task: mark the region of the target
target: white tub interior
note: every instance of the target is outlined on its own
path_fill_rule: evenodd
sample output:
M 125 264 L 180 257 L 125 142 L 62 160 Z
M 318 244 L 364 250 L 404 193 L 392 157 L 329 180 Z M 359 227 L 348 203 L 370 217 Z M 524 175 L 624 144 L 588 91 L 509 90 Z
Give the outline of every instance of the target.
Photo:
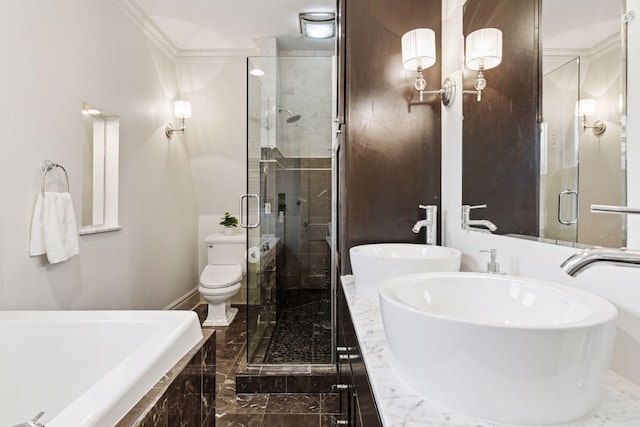
M 39 421 L 48 427 L 91 426 L 113 425 L 183 356 L 202 339 L 202 332 L 196 315 L 192 312 L 166 311 L 40 311 L 26 312 L 0 312 L 0 336 L 2 340 L 0 361 L 0 426 L 10 426 L 24 422 L 43 410 L 45 414 Z

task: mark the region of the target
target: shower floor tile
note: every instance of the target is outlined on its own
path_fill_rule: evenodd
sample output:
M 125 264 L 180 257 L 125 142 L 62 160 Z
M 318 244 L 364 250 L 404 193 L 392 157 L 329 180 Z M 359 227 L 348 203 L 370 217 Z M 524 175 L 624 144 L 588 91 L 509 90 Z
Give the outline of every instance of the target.
M 276 324 L 271 342 L 265 358 L 265 363 L 272 364 L 304 364 L 308 363 L 321 364 L 331 362 L 331 314 L 329 300 L 321 300 L 283 311 Z

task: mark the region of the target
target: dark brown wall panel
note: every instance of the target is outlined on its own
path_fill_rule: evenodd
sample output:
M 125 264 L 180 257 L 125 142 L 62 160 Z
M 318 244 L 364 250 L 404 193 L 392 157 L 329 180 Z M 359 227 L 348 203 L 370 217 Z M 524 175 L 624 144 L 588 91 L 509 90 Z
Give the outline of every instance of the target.
M 403 70 L 401 58 L 401 35 L 412 29 L 422 27 L 431 28 L 436 32 L 437 63 L 424 72 L 429 89 L 439 88 L 441 80 L 441 4 L 440 0 L 343 0 L 342 5 L 346 11 L 345 96 L 345 110 L 346 130 L 343 146 L 340 202 L 342 266 L 348 266 L 348 249 L 355 245 L 374 242 L 424 242 L 424 230 L 418 236 L 411 231 L 413 224 L 424 217 L 424 211 L 418 208 L 418 204 L 440 204 L 441 170 L 441 105 L 438 97 L 426 95 L 424 104 L 411 105 L 419 100 L 413 85 L 415 73 Z
M 538 0 L 470 0 L 465 4 L 463 30 L 465 37 L 471 32 L 486 27 L 499 28 L 503 33 L 503 59 L 499 66 L 485 72 L 487 87 L 480 102 L 475 102 L 475 95 L 465 95 L 463 107 L 463 204 L 487 204 L 487 208 L 472 211 L 472 218 L 490 220 L 498 226 L 497 234 L 515 233 L 538 236 L 539 161 L 539 134 L 537 120 L 539 90 L 537 29 L 538 25 Z M 471 90 L 477 71 L 464 70 L 464 87 Z

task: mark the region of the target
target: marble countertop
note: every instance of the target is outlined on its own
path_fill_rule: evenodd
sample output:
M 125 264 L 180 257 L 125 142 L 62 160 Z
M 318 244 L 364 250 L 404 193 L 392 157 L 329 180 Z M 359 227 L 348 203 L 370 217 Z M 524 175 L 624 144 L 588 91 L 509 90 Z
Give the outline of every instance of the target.
M 416 395 L 397 378 L 389 364 L 389 352 L 384 333 L 378 300 L 358 293 L 353 276 L 342 276 L 342 282 L 345 296 L 348 304 L 375 399 L 384 425 L 396 427 L 404 426 L 463 427 L 506 427 L 510 425 L 489 422 L 451 412 Z M 558 425 L 565 427 L 602 427 L 621 426 L 636 427 L 640 426 L 640 388 L 611 372 L 607 376 L 600 405 L 593 414 L 572 423 Z

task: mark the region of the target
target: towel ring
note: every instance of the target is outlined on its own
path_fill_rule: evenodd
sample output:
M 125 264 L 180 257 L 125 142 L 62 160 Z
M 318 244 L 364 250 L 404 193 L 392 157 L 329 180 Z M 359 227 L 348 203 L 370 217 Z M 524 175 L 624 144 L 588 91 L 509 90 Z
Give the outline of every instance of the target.
M 44 159 L 42 169 L 44 173 L 43 174 L 41 184 L 41 190 L 44 195 L 47 173 L 56 167 L 62 169 L 65 175 L 66 181 L 66 191 L 69 192 L 69 180 L 67 172 L 65 168 L 61 165 L 57 163 Z

